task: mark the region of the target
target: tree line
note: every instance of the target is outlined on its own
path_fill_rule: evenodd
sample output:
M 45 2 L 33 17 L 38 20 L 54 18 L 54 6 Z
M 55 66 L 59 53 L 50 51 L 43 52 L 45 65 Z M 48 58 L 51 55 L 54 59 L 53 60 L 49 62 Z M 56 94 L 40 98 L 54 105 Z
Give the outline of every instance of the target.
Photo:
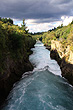
M 8 22 L 12 24 L 13 24 L 13 20 L 9 18 L 1 18 L 0 16 L 0 21 L 2 21 L 4 23 L 8 23 Z
M 2 20 L 0 17 L 0 74 L 3 74 L 5 70 L 6 66 L 5 62 L 8 56 L 9 57 L 12 59 L 14 59 L 14 61 L 16 61 L 20 60 L 24 58 L 24 54 L 25 56 L 25 58 L 26 60 L 30 53 L 29 49 L 30 51 L 30 49 L 33 45 L 35 41 L 36 40 L 33 40 L 32 36 L 31 36 L 26 28 L 27 27 L 23 24 L 25 24 L 24 21 L 21 27 L 13 24 L 12 20 L 9 18 L 10 19 L 4 18 L 6 19 L 2 18 Z

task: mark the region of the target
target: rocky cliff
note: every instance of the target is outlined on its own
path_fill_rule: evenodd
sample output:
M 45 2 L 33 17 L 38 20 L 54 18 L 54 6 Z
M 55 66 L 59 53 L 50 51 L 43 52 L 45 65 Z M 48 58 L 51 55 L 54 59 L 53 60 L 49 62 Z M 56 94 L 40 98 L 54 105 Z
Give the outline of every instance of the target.
M 4 22 L 3 23 L 1 18 L 0 23 L 0 105 L 2 104 L 12 88 L 14 83 L 19 80 L 24 72 L 32 70 L 33 68 L 32 64 L 29 61 L 29 56 L 32 52 L 31 53 L 30 49 L 33 48 L 34 44 L 35 44 L 35 40 L 32 38 L 31 34 L 28 33 L 28 30 L 26 30 L 26 26 L 24 25 L 24 21 L 22 27 L 17 26 L 10 22 L 9 24 L 8 19 L 4 18 L 6 19 L 2 18 L 6 21 Z
M 33 67 L 29 60 L 29 58 L 26 51 L 25 53 L 24 51 L 24 57 L 21 59 L 17 59 L 17 60 L 12 58 L 12 56 L 11 58 L 9 54 L 5 59 L 4 65 L 4 69 L 3 74 L 0 74 L 0 107 L 4 102 L 5 100 L 13 86 L 13 84 L 21 78 L 23 73 L 28 71 L 32 71 L 33 69 Z M 30 51 L 29 51 L 30 53 L 32 52 Z
M 61 41 L 57 41 L 53 40 L 51 42 L 51 50 L 57 50 L 58 53 L 61 59 L 64 58 L 65 58 L 65 59 L 68 63 L 73 64 L 73 53 L 70 49 L 70 48 L 69 44 L 67 47 L 66 45 L 66 49 L 60 42 Z
M 56 60 L 60 66 L 62 72 L 62 76 L 65 77 L 73 86 L 73 52 L 71 51 L 69 46 L 68 45 L 65 49 L 63 46 L 60 42 L 61 41 L 56 41 L 52 40 L 51 43 L 51 50 L 50 54 L 51 58 Z

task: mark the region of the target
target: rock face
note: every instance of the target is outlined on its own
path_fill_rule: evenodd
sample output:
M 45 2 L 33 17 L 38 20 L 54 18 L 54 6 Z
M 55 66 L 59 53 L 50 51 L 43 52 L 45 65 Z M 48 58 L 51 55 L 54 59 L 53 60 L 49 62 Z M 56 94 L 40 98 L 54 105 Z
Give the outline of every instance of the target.
M 49 46 L 43 45 L 47 47 L 45 48 L 49 50 L 51 49 L 51 46 Z
M 61 41 L 56 41 L 52 40 L 51 43 L 51 50 L 57 50 L 58 54 L 59 54 L 60 58 L 65 58 L 65 59 L 68 63 L 73 64 L 73 53 L 70 49 L 69 45 L 66 47 L 63 46 L 60 42 Z
M 6 59 L 5 62 L 5 71 L 3 75 L 0 75 L 0 105 L 2 105 L 2 104 L 8 95 L 13 86 L 14 83 L 19 80 L 24 72 L 31 71 L 33 70 L 33 67 L 29 60 L 29 58 L 25 52 L 23 59 L 19 60 L 21 59 L 17 60 L 12 59 L 9 55 Z
M 73 54 L 70 50 L 68 46 L 67 50 L 69 51 L 64 52 L 66 53 L 62 52 L 62 51 L 60 42 L 56 41 L 52 41 L 51 46 L 50 56 L 51 58 L 56 60 L 58 63 L 60 67 L 62 72 L 62 76 L 66 78 L 69 82 L 69 83 L 73 85 L 73 59 L 71 58 L 73 58 L 72 54 L 73 56 Z M 66 56 L 68 56 L 67 60 L 66 61 Z
M 70 56 L 68 61 L 72 64 L 73 64 L 73 52 L 71 50 L 70 52 Z

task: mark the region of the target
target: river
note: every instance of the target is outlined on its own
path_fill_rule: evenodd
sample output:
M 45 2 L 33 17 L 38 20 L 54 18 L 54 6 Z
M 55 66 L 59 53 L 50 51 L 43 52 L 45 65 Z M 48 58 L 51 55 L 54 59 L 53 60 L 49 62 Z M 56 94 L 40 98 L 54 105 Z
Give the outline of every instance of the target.
M 69 85 L 67 81 L 63 78 L 61 77 L 61 73 L 60 68 L 55 60 L 51 60 L 50 55 L 50 51 L 45 48 L 41 42 L 37 42 L 35 45 L 35 48 L 32 48 L 33 54 L 29 56 L 31 57 L 29 59 L 34 66 L 34 69 L 35 70 L 24 73 L 21 79 L 21 80 L 14 84 L 13 88 L 10 93 L 4 106 L 2 110 L 73 110 L 73 87 Z

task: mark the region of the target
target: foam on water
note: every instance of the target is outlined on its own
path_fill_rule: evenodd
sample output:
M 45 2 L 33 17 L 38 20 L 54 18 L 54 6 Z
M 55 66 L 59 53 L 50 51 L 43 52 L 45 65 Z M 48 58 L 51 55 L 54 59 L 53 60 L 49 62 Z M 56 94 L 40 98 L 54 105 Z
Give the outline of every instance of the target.
M 44 45 L 42 45 L 44 44 L 38 41 L 37 42 L 35 45 L 35 48 L 32 49 L 33 53 L 30 57 L 29 59 L 33 65 L 34 64 L 36 67 L 33 69 L 43 69 L 44 67 L 48 67 L 48 70 L 55 74 L 56 75 L 60 75 L 61 77 L 61 71 L 59 66 L 55 60 L 51 60 L 50 55 L 50 51 L 48 51 Z
M 30 60 L 35 66 L 35 67 L 33 71 L 25 72 L 20 81 L 17 82 L 14 86 L 7 99 L 7 103 L 4 106 L 2 110 L 72 110 L 73 108 L 73 88 L 69 86 L 69 85 L 65 79 L 61 77 L 61 72 L 59 67 L 56 61 L 50 59 L 50 52 L 45 48 L 41 42 L 37 42 L 35 46 L 36 47 L 31 50 L 33 50 L 33 54 L 30 56 Z

